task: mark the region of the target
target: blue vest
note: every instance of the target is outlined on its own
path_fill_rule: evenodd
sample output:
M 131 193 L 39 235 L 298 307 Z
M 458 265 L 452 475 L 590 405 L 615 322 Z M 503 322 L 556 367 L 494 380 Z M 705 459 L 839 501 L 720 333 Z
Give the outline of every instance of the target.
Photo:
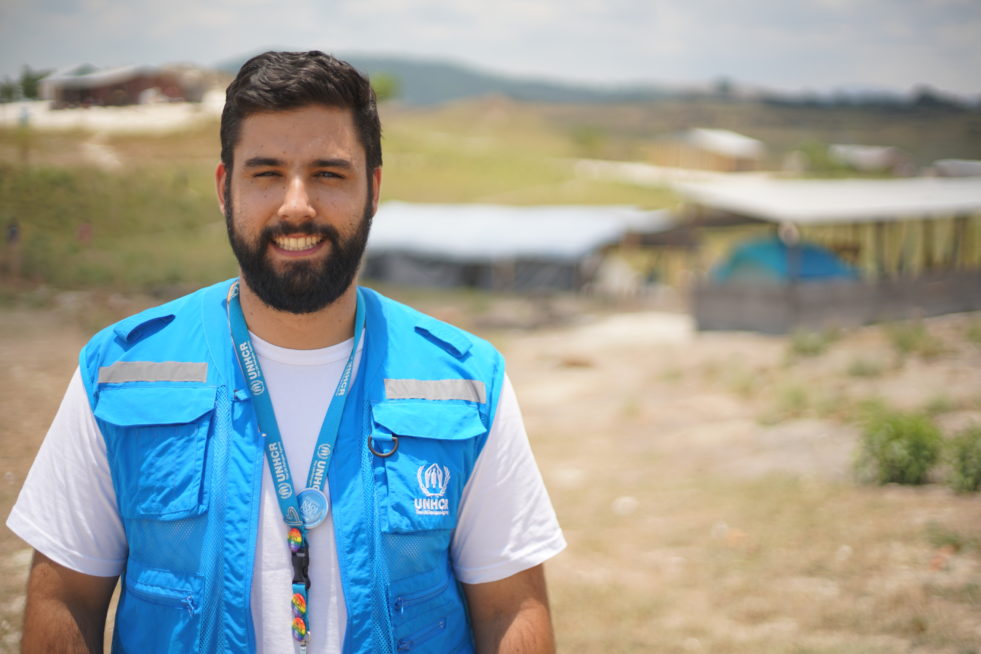
M 129 549 L 113 639 L 113 651 L 137 653 L 255 652 L 250 600 L 258 521 L 264 455 L 249 393 L 232 349 L 226 311 L 227 281 L 123 320 L 97 334 L 80 354 L 81 372 L 97 422 L 105 438 L 108 461 Z M 344 652 L 471 652 L 473 648 L 465 604 L 448 555 L 463 490 L 490 429 L 504 373 L 502 357 L 485 341 L 362 288 L 366 312 L 366 332 L 361 364 L 343 418 L 328 477 L 340 573 L 348 613 Z M 385 459 L 370 452 L 392 450 L 396 452 Z

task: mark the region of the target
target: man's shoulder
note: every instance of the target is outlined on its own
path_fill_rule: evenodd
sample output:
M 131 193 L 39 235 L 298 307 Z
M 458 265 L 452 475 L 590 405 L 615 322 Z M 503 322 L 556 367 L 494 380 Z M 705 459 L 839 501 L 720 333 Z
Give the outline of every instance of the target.
M 99 368 L 121 359 L 135 359 L 187 361 L 205 356 L 210 351 L 207 334 L 215 331 L 215 326 L 206 323 L 224 320 L 223 301 L 232 280 L 226 280 L 156 306 L 148 308 L 108 326 L 95 334 L 81 351 L 79 363 L 84 380 L 89 381 L 97 374 Z
M 108 340 L 134 344 L 153 335 L 180 317 L 192 320 L 203 319 L 201 308 L 208 304 L 213 304 L 214 314 L 219 309 L 221 300 L 225 298 L 229 287 L 233 280 L 229 279 L 200 289 L 158 305 L 147 308 L 107 326 L 95 334 L 90 341 L 89 345 L 97 344 Z
M 496 357 L 500 356 L 494 346 L 486 340 L 452 324 L 422 312 L 410 306 L 385 296 L 367 287 L 360 287 L 369 306 L 377 307 L 378 315 L 383 317 L 389 332 L 397 331 L 403 334 L 414 333 L 424 340 L 430 342 L 457 359 L 462 359 L 472 352 Z

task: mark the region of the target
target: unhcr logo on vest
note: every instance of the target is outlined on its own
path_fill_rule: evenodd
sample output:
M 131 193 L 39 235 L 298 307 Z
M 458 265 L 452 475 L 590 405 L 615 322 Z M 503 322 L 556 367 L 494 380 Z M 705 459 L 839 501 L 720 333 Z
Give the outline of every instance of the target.
M 425 497 L 416 498 L 414 502 L 415 510 L 417 515 L 435 515 L 440 516 L 449 514 L 449 500 L 444 497 L 446 493 L 450 479 L 450 470 L 445 466 L 434 463 L 428 466 L 424 465 L 418 467 L 417 474 L 418 484 Z

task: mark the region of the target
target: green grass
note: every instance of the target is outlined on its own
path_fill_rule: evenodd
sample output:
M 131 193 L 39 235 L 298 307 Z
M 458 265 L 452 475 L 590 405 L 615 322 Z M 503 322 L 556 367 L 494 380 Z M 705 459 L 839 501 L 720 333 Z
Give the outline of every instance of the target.
M 959 407 L 957 402 L 949 396 L 942 393 L 937 393 L 928 399 L 921 409 L 925 415 L 933 417 L 957 410 Z
M 788 420 L 802 417 L 808 412 L 812 405 L 812 398 L 807 388 L 797 383 L 790 382 L 775 388 L 770 408 L 758 417 L 758 423 L 765 425 L 773 425 Z
M 887 369 L 887 364 L 880 360 L 862 357 L 856 357 L 847 365 L 846 372 L 849 376 L 856 377 L 873 378 L 882 376 Z
M 938 338 L 929 332 L 924 324 L 920 320 L 911 322 L 898 322 L 886 326 L 886 333 L 897 354 L 901 356 L 917 355 L 927 359 L 943 354 L 946 350 L 945 344 Z
M 22 229 L 22 278 L 63 288 L 106 287 L 122 290 L 153 290 L 163 286 L 196 285 L 229 276 L 236 270 L 227 246 L 223 220 L 202 169 L 179 166 L 134 169 L 112 174 L 90 168 L 17 168 L 0 166 L 0 199 L 5 221 L 16 217 Z
M 935 548 L 948 547 L 956 551 L 977 550 L 981 549 L 981 541 L 976 537 L 959 530 L 951 528 L 936 521 L 929 521 L 925 528 L 925 536 L 928 543 Z
M 816 331 L 804 330 L 797 330 L 791 336 L 788 346 L 788 354 L 795 356 L 817 356 L 824 353 L 833 342 L 838 339 L 839 335 L 837 331 L 833 330 Z
M 676 196 L 668 190 L 610 181 L 582 178 L 576 174 L 573 157 L 578 156 L 576 138 L 519 109 L 508 120 L 490 111 L 488 116 L 477 106 L 455 106 L 429 114 L 397 115 L 386 126 L 384 138 L 385 162 L 382 190 L 382 200 L 449 203 L 459 202 L 494 203 L 517 205 L 557 204 L 627 204 L 645 207 L 663 207 L 677 202 Z
M 965 331 L 965 336 L 969 342 L 981 345 L 981 320 L 973 320 L 967 327 Z

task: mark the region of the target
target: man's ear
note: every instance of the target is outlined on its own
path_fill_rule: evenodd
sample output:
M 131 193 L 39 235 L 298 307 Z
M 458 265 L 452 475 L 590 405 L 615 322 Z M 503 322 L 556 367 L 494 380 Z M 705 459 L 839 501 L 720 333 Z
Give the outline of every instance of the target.
M 380 195 L 380 189 L 382 177 L 382 167 L 378 166 L 372 172 L 372 216 L 377 211 Z
M 226 200 L 225 195 L 225 183 L 228 172 L 223 162 L 219 162 L 215 172 L 215 179 L 217 196 L 220 208 L 223 214 L 225 213 Z

